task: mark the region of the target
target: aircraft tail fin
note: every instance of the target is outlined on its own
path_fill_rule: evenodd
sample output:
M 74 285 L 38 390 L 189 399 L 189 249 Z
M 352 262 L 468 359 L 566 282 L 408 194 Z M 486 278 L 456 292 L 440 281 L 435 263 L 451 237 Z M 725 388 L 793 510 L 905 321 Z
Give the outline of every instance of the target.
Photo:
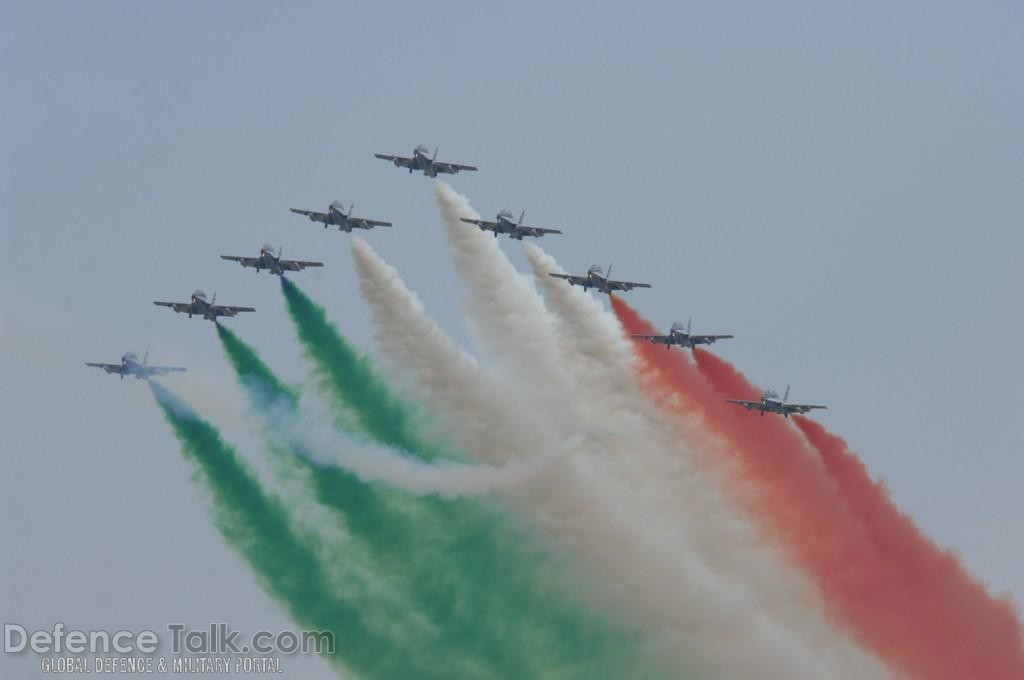
M 353 215 L 354 209 L 354 202 L 352 202 L 351 204 L 350 202 L 350 206 L 347 217 L 351 217 Z
M 521 226 L 523 223 L 525 216 L 525 210 L 522 210 L 521 213 L 520 217 L 518 221 L 518 225 Z
M 687 328 L 686 327 L 687 332 L 687 335 L 689 335 L 691 331 L 691 327 L 692 317 L 688 317 Z
M 788 401 L 788 397 L 790 389 L 790 385 L 787 385 L 783 398 L 783 402 L 784 402 Z
M 435 150 L 433 155 L 431 159 L 433 161 L 435 161 L 437 157 L 439 149 L 438 147 L 435 147 Z
M 211 299 L 210 304 L 211 306 L 215 305 L 216 297 L 217 293 L 215 291 Z
M 147 365 L 148 363 L 148 348 L 144 354 L 143 363 L 142 361 L 143 366 Z

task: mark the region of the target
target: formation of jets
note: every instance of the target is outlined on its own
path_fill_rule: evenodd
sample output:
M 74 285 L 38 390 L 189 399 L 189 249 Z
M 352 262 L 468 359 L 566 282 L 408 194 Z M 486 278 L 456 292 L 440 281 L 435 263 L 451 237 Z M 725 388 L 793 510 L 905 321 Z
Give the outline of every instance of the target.
M 524 224 L 525 211 L 521 212 L 517 220 L 512 210 L 503 209 L 491 220 L 461 217 L 461 221 L 493 234 L 495 238 L 502 234 L 519 241 L 527 237 L 539 238 L 549 234 L 563 234 L 559 229 Z M 436 147 L 432 155 L 426 145 L 417 145 L 411 157 L 380 154 L 373 155 L 411 172 L 418 171 L 429 177 L 478 170 L 476 166 L 438 160 Z M 332 201 L 325 212 L 291 208 L 291 212 L 323 224 L 325 228 L 336 225 L 339 230 L 349 233 L 356 229 L 364 230 L 393 226 L 391 222 L 354 216 L 354 203 L 346 209 L 339 201 Z M 258 273 L 263 270 L 278 276 L 312 267 L 323 267 L 323 262 L 282 259 L 282 249 L 265 244 L 256 256 L 220 255 L 223 260 L 237 262 L 244 268 L 253 268 Z M 196 290 L 187 302 L 154 301 L 155 305 L 169 308 L 176 312 L 198 317 L 217 323 L 220 317 L 233 317 L 240 313 L 256 311 L 253 307 L 221 305 L 216 304 L 216 294 L 210 299 L 200 290 Z M 550 276 L 587 290 L 593 289 L 605 294 L 651 287 L 648 283 L 611 279 L 611 264 L 606 273 L 599 265 L 592 265 L 583 276 L 551 271 Z M 692 333 L 689 320 L 685 326 L 680 322 L 673 323 L 666 334 L 633 334 L 634 338 L 665 345 L 667 351 L 673 346 L 690 349 L 735 337 L 729 334 L 712 334 Z M 778 414 L 786 417 L 828 407 L 821 405 L 788 403 L 788 386 L 782 398 L 772 390 L 765 391 L 759 400 L 726 399 L 749 410 Z M 148 353 L 141 363 L 133 352 L 123 354 L 121 363 L 111 364 L 85 362 L 88 366 L 100 368 L 123 379 L 127 375 L 142 379 L 187 370 L 181 367 L 148 366 Z

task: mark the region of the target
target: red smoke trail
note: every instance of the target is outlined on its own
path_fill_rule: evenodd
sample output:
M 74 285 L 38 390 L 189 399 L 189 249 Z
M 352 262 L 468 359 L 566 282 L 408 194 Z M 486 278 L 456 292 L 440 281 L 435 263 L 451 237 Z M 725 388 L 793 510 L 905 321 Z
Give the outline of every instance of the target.
M 992 598 L 981 585 L 972 579 L 954 555 L 942 550 L 930 540 L 895 506 L 883 484 L 873 481 L 860 458 L 853 453 L 843 439 L 830 433 L 820 423 L 797 416 L 793 421 L 817 452 L 848 506 L 867 526 L 871 539 L 884 558 L 900 565 L 907 580 L 943 603 L 936 602 L 936 609 L 957 610 L 960 627 L 971 633 L 973 643 L 983 647 L 991 669 L 1004 669 L 1007 677 L 1024 677 L 1024 666 L 1021 661 L 1022 627 L 1012 603 Z M 999 677 L 996 672 L 973 667 L 962 667 L 961 673 L 973 672 L 970 677 Z
M 686 417 L 695 414 L 722 441 L 730 463 L 737 466 L 734 491 L 764 529 L 815 581 L 831 614 L 870 649 L 911 677 L 926 679 L 1024 679 L 1024 652 L 1018 623 L 1010 608 L 1010 625 L 1018 637 L 1007 633 L 1007 605 L 988 596 L 963 570 L 938 569 L 949 558 L 932 547 L 939 560 L 900 540 L 912 556 L 882 550 L 866 526 L 872 515 L 859 516 L 860 506 L 846 502 L 828 467 L 800 433 L 776 416 L 762 416 L 725 402 L 725 398 L 755 399 L 760 393 L 731 365 L 708 352 L 694 351 L 695 365 L 684 353 L 637 340 L 633 345 L 641 364 L 640 379 L 662 402 Z M 620 299 L 612 297 L 612 307 L 627 333 L 657 333 L 656 329 Z

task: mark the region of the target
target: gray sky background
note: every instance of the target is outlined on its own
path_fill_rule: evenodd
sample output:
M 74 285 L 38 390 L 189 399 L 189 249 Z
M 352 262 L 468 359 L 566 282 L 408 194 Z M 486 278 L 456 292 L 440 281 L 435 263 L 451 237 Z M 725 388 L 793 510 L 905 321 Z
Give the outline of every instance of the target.
M 259 312 L 226 322 L 292 381 L 306 376 L 275 280 L 221 261 L 218 254 L 251 254 L 266 240 L 283 246 L 285 256 L 326 260 L 327 268 L 295 277 L 359 345 L 372 350 L 372 328 L 355 286 L 346 237 L 287 213 L 289 206 L 322 210 L 332 198 L 355 202 L 358 214 L 396 222 L 367 237 L 416 289 L 441 325 L 464 341 L 458 292 L 428 181 L 371 158 L 373 152 L 407 154 L 417 142 L 440 147 L 440 158 L 481 166 L 451 182 L 486 216 L 507 205 L 567 234 L 540 242 L 570 270 L 612 261 L 617 274 L 656 285 L 628 299 L 660 326 L 692 315 L 695 329 L 736 334 L 715 348 L 759 384 L 832 407 L 820 420 L 848 440 L 919 524 L 995 589 L 1024 602 L 1024 574 L 1021 317 L 1024 190 L 1024 6 L 1017 2 L 819 3 L 381 3 L 6 3 L 0 5 L 0 217 L 4 246 L 0 274 L 3 465 L 0 507 L 7 524 L 0 562 L 0 615 L 31 626 L 123 627 L 226 620 L 248 630 L 289 625 L 217 535 L 176 445 L 144 386 L 85 368 L 82 361 L 116 361 L 124 350 L 151 351 L 151 361 L 191 367 L 167 384 L 204 408 L 241 448 L 253 452 L 256 440 L 211 326 L 152 306 L 154 299 L 179 300 L 201 287 L 226 304 L 253 304 Z M 317 660 L 295 660 L 288 669 L 327 674 Z M 523 266 L 518 245 L 504 247 Z

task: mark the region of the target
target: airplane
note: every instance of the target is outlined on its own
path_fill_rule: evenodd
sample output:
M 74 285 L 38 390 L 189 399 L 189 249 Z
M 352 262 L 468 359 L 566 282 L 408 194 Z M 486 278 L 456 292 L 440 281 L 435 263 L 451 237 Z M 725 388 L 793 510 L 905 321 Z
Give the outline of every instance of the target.
M 217 318 L 221 316 L 233 317 L 240 312 L 254 312 L 255 308 L 247 307 L 215 305 L 216 292 L 211 300 L 207 301 L 206 295 L 202 290 L 197 290 L 191 295 L 190 302 L 185 303 L 173 302 L 154 301 L 154 305 L 172 308 L 177 313 L 187 313 L 190 319 L 194 315 L 201 315 L 204 319 L 216 322 Z
M 308 267 L 323 267 L 323 262 L 295 260 L 287 260 L 281 259 L 281 249 L 279 248 L 275 256 L 272 245 L 266 244 L 260 250 L 259 257 L 249 257 L 225 255 L 219 256 L 225 260 L 239 262 L 242 267 L 252 267 L 258 274 L 262 269 L 266 269 L 271 273 L 277 275 L 283 275 L 284 271 L 300 271 Z
M 418 145 L 414 149 L 412 158 L 374 153 L 375 158 L 391 161 L 395 166 L 408 168 L 410 175 L 414 170 L 423 172 L 425 176 L 435 177 L 439 174 L 456 174 L 461 171 L 477 171 L 478 167 L 436 160 L 438 150 L 436 147 L 433 156 L 429 155 L 429 149 L 424 145 Z
M 787 418 L 792 414 L 802 414 L 814 409 L 827 409 L 828 407 L 823 405 L 801 404 L 787 403 L 790 386 L 787 386 L 785 393 L 781 399 L 777 393 L 771 390 L 766 390 L 758 401 L 754 401 L 727 399 L 726 402 L 738 404 L 749 410 L 759 410 L 762 417 L 765 412 L 780 414 Z
M 327 213 L 323 213 L 291 208 L 291 212 L 307 216 L 311 221 L 322 222 L 325 229 L 330 225 L 337 225 L 341 231 L 351 233 L 353 229 L 371 229 L 375 227 L 392 227 L 392 223 L 384 221 L 353 217 L 354 203 L 350 204 L 348 211 L 344 211 L 344 207 L 339 201 L 334 201 L 329 205 Z
M 503 209 L 496 215 L 496 221 L 490 221 L 466 218 L 459 218 L 463 222 L 476 225 L 483 231 L 492 231 L 496 239 L 500 233 L 504 233 L 516 240 L 522 240 L 524 236 L 541 237 L 546 234 L 561 234 L 562 230 L 523 225 L 523 220 L 525 216 L 525 210 L 522 212 L 517 222 L 511 210 Z
M 128 351 L 123 355 L 119 364 L 110 364 L 85 362 L 87 366 L 101 368 L 109 374 L 119 374 L 122 381 L 126 375 L 133 376 L 137 379 L 147 379 L 151 376 L 158 375 L 163 375 L 174 372 L 183 372 L 187 370 L 182 367 L 148 366 L 148 351 L 145 355 L 143 360 L 140 364 L 136 354 Z
M 628 291 L 637 288 L 650 288 L 651 284 L 610 280 L 611 265 L 609 265 L 607 276 L 599 265 L 592 265 L 588 270 L 586 275 L 582 276 L 554 273 L 549 273 L 550 276 L 566 280 L 571 285 L 581 285 L 586 292 L 590 287 L 608 294 L 616 290 Z
M 665 344 L 667 350 L 674 344 L 685 348 L 692 348 L 702 344 L 711 344 L 718 340 L 733 338 L 733 335 L 691 334 L 690 319 L 685 326 L 680 322 L 673 322 L 667 335 L 655 335 L 633 334 L 632 337 L 646 339 L 655 344 Z

